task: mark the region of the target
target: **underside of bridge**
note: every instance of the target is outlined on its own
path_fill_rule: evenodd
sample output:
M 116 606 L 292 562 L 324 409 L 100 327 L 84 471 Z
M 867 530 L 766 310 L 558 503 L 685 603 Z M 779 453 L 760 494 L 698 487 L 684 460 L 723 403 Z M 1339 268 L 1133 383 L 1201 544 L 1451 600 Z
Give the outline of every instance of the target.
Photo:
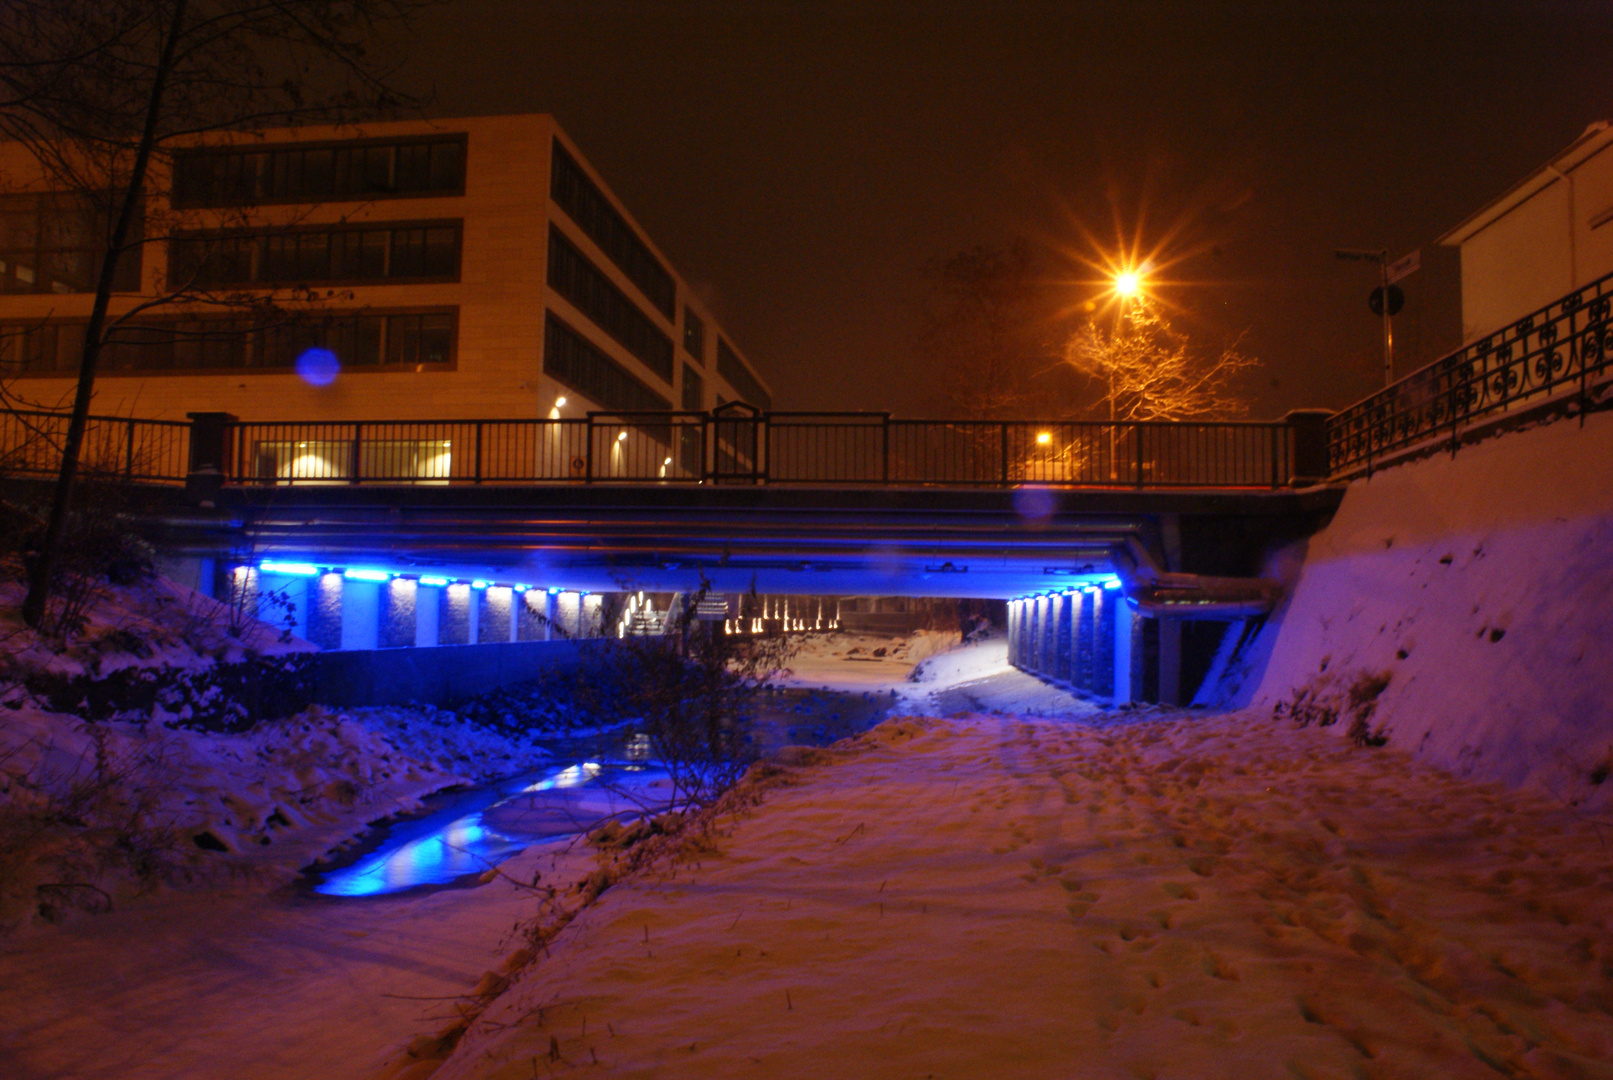
M 888 595 L 1008 599 L 1119 577 L 1134 599 L 1182 574 L 1252 579 L 1272 546 L 1309 534 L 1324 522 L 1339 502 L 1337 489 L 1226 491 L 847 489 L 740 487 L 275 487 L 226 489 L 203 506 L 174 496 L 160 510 L 165 548 L 180 553 L 248 563 L 281 560 L 577 590 L 690 591 L 706 579 L 715 592 L 821 595 Z

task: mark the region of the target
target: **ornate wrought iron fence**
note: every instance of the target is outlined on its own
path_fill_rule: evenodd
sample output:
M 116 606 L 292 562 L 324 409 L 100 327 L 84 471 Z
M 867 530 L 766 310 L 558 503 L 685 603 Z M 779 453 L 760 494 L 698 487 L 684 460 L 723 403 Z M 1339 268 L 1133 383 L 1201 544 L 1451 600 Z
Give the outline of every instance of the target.
M 161 421 L 94 416 L 88 418 L 79 461 L 82 473 L 152 482 L 183 483 L 188 470 L 190 423 L 182 421 Z M 67 413 L 21 410 L 0 410 L 0 476 L 53 476 L 60 470 L 62 449 L 71 417 Z
M 1610 310 L 1613 306 L 1613 275 L 1608 275 L 1426 366 L 1332 417 L 1327 424 L 1330 472 L 1337 478 L 1370 468 L 1375 459 L 1438 437 L 1457 438 L 1463 425 L 1573 392 L 1585 398 L 1591 389 L 1613 377 L 1613 332 L 1610 328 Z

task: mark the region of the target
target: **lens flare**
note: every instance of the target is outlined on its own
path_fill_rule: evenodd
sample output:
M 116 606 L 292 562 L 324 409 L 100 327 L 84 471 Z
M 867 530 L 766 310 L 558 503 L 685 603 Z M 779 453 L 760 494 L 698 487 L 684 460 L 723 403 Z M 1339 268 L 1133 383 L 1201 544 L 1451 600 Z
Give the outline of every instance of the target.
M 295 361 L 295 370 L 302 379 L 313 386 L 326 386 L 335 381 L 340 369 L 338 358 L 331 350 L 319 347 L 313 347 L 304 351 Z

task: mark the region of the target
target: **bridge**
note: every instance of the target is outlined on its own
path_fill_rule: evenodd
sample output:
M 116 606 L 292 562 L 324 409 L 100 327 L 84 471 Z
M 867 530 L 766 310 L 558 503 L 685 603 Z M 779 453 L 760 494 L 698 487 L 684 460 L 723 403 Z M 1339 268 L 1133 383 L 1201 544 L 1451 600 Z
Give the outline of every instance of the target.
M 1109 690 L 1120 696 L 1127 624 L 1134 617 L 1154 628 L 1154 680 L 1169 683 L 1173 634 L 1192 621 L 1248 618 L 1270 610 L 1280 590 L 1258 577 L 1265 553 L 1322 525 L 1343 496 L 1341 482 L 1410 455 L 1446 452 L 1512 424 L 1604 406 L 1613 374 L 1607 278 L 1423 368 L 1340 413 L 1296 412 L 1279 422 L 1177 423 L 905 420 L 881 413 L 758 412 L 736 403 L 709 413 L 593 413 L 582 419 L 244 422 L 223 414 L 193 414 L 188 422 L 99 417 L 91 422 L 83 460 L 89 474 L 132 482 L 170 555 L 221 565 L 298 567 L 311 574 L 349 578 L 355 592 L 368 580 L 578 596 L 591 592 L 685 592 L 704 579 L 718 593 L 793 596 L 904 595 L 1009 599 L 1016 662 L 1103 692 L 1105 655 L 1117 660 Z M 14 411 L 0 415 L 0 444 L 11 477 L 44 479 L 55 473 L 65 416 Z M 1108 592 L 1124 592 L 1131 613 L 1116 624 Z M 521 640 L 521 624 L 511 606 L 506 640 Z

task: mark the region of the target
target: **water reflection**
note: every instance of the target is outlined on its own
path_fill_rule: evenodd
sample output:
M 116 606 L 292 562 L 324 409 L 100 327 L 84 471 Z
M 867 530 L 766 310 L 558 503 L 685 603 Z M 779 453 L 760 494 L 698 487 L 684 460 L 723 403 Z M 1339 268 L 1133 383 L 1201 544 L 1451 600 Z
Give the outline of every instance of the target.
M 533 781 L 528 777 L 465 794 L 444 808 L 426 816 L 392 825 L 386 841 L 376 850 L 324 875 L 313 891 L 326 895 L 348 897 L 376 896 L 426 884 L 442 884 L 482 872 L 537 841 L 572 835 L 611 817 L 627 817 L 664 808 L 671 793 L 666 771 L 643 766 L 611 766 L 585 761 L 550 772 Z

